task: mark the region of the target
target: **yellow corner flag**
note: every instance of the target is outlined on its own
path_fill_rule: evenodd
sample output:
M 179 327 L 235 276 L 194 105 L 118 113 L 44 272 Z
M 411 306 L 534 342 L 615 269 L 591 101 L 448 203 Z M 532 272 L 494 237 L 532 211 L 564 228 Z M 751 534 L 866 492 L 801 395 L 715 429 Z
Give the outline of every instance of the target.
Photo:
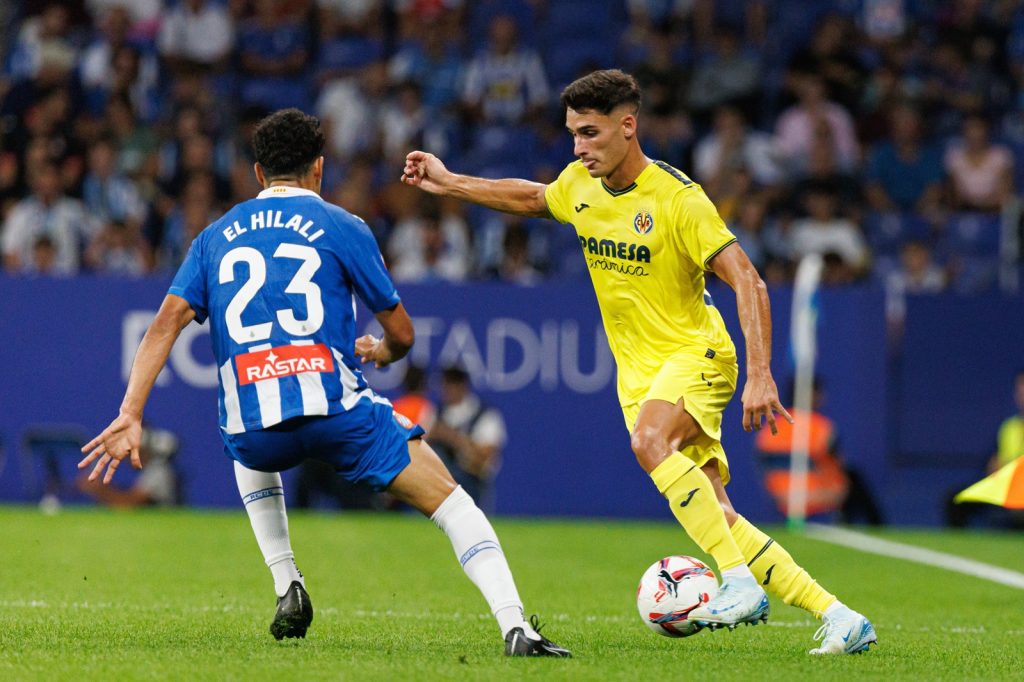
M 1011 509 L 1024 509 L 1024 457 L 1021 457 L 1004 466 L 989 476 L 959 493 L 955 498 L 954 502 L 981 502 L 1005 507 Z

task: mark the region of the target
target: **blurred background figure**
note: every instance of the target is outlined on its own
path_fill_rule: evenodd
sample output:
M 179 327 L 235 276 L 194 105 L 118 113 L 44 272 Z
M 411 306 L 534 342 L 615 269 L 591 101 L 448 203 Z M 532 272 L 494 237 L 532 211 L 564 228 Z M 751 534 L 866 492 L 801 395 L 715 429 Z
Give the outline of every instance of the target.
M 435 422 L 427 433 L 428 440 L 448 467 L 455 479 L 484 510 L 494 510 L 493 480 L 501 466 L 501 455 L 507 439 L 505 421 L 500 411 L 487 405 L 473 392 L 468 372 L 460 366 L 448 366 L 441 373 L 440 407 Z
M 1013 399 L 1018 413 L 1004 419 L 997 432 L 995 453 L 986 462 L 984 475 L 990 474 L 1024 456 L 1024 370 L 1018 370 L 1014 379 Z M 1024 511 L 1006 509 L 987 504 L 971 502 L 954 503 L 953 498 L 963 486 L 949 492 L 945 504 L 946 524 L 951 527 L 963 528 L 981 523 L 988 526 L 1002 527 L 1006 526 L 1019 530 L 1024 530 Z
M 852 462 L 841 454 L 838 432 L 835 423 L 820 411 L 825 400 L 822 382 L 816 377 L 813 388 L 811 411 L 806 411 L 791 407 L 787 409 L 794 420 L 793 425 L 783 419 L 777 423 L 778 433 L 774 436 L 769 429 L 761 429 L 755 438 L 755 450 L 764 475 L 765 485 L 781 514 L 788 515 L 791 482 L 790 461 L 795 430 L 805 425 L 809 432 L 807 488 L 807 512 L 809 516 L 837 513 L 841 523 L 863 523 L 874 526 L 883 525 L 882 513 L 863 477 Z
M 143 467 L 129 487 L 114 485 L 102 485 L 100 481 L 87 481 L 87 474 L 80 475 L 76 482 L 78 490 L 105 506 L 123 508 L 151 506 L 174 506 L 182 503 L 181 483 L 173 459 L 179 448 L 179 440 L 172 432 L 146 425 L 143 429 L 140 452 Z
M 424 430 L 429 432 L 435 422 L 437 407 L 428 394 L 429 384 L 427 371 L 421 367 L 410 362 L 407 367 L 402 382 L 402 393 L 392 402 L 395 412 L 405 417 L 415 424 L 422 426 Z

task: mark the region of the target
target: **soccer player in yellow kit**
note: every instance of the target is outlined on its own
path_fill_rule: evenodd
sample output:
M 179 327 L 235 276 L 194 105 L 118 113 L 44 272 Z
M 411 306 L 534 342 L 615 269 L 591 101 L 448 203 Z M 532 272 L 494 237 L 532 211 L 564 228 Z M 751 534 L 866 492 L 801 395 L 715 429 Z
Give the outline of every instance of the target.
M 805 609 L 824 621 L 815 638 L 823 641 L 811 653 L 855 653 L 877 640 L 872 624 L 817 584 L 780 545 L 735 512 L 724 488 L 729 479 L 728 462 L 720 441 L 722 413 L 737 386 L 738 372 L 736 352 L 722 319 L 705 289 L 704 271 L 711 270 L 734 289 L 747 351 L 747 377 L 742 396 L 744 430 L 759 429 L 765 421 L 774 433 L 776 413 L 788 419 L 769 368 L 771 328 L 769 302 L 764 283 L 700 186 L 668 164 L 645 157 L 636 136 L 641 91 L 633 77 L 615 69 L 594 72 L 570 84 L 560 96 L 578 160 L 572 163 L 549 185 L 514 179 L 490 180 L 451 173 L 437 157 L 417 150 L 408 155 L 402 180 L 431 193 L 455 197 L 502 211 L 574 224 L 593 282 L 609 343 L 618 367 L 618 394 L 636 458 L 668 501 L 673 514 L 695 542 L 716 561 L 723 580 L 715 598 L 688 614 L 690 619 L 713 628 L 767 620 L 769 605 L 762 585 L 788 603 Z

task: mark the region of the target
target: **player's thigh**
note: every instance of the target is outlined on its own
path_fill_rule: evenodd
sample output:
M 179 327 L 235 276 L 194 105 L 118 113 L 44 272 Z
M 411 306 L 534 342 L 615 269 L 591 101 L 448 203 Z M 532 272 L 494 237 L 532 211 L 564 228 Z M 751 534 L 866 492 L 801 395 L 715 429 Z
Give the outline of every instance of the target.
M 408 440 L 409 463 L 388 486 L 387 491 L 402 501 L 428 516 L 432 515 L 456 487 L 456 483 L 442 461 L 423 439 Z
M 702 433 L 717 441 L 721 439 L 721 423 L 724 410 L 735 391 L 738 372 L 737 364 L 705 357 L 702 353 L 684 351 L 667 358 L 654 378 L 641 406 L 641 413 L 648 402 L 662 401 L 682 408 L 699 428 L 685 430 L 683 444 L 692 444 Z M 691 426 L 690 421 L 680 416 L 678 421 L 670 426 L 678 431 Z

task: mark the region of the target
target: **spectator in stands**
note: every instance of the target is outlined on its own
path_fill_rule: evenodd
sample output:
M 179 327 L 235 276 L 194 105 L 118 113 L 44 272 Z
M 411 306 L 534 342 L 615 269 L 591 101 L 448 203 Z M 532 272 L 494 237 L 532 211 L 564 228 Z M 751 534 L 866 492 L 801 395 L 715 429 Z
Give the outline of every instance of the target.
M 151 127 L 140 123 L 135 113 L 130 99 L 123 95 L 117 95 L 108 100 L 106 107 L 105 123 L 116 142 L 118 153 L 118 170 L 136 179 L 143 174 L 155 175 L 157 168 L 157 151 L 159 147 L 159 139 Z
M 859 149 L 852 118 L 848 111 L 839 105 L 826 99 L 824 82 L 820 76 L 812 74 L 800 75 L 796 82 L 798 102 L 780 115 L 776 127 L 776 144 L 790 172 L 798 173 L 806 170 L 806 160 L 812 146 L 814 136 L 818 134 L 819 126 L 827 126 L 833 142 L 837 165 L 843 172 L 853 171 L 859 163 Z
M 803 77 L 816 74 L 821 77 L 827 99 L 835 102 L 850 112 L 861 102 L 867 72 L 858 53 L 858 46 L 853 37 L 855 29 L 848 18 L 837 14 L 831 14 L 824 17 L 817 26 L 809 44 L 795 53 L 788 64 L 790 86 Z
M 729 223 L 729 227 L 753 265 L 762 273 L 768 256 L 762 242 L 764 229 L 767 218 L 768 204 L 764 198 L 755 194 L 742 202 L 738 208 L 738 212 L 735 218 Z
M 514 219 L 505 229 L 503 239 L 502 259 L 496 273 L 498 279 L 502 281 L 527 286 L 537 285 L 541 279 L 541 273 L 530 263 L 530 233 L 523 219 Z
M 136 231 L 141 225 L 146 216 L 146 207 L 134 182 L 128 177 L 117 170 L 117 152 L 114 139 L 110 136 L 101 136 L 90 148 L 88 154 L 88 170 L 83 180 L 82 193 L 85 206 L 93 218 L 101 221 L 121 223 Z
M 128 7 L 115 5 L 109 8 L 100 18 L 101 35 L 83 53 L 80 68 L 80 78 L 89 98 L 90 109 L 95 113 L 102 111 L 110 95 L 117 94 L 128 96 L 145 120 L 152 120 L 156 113 L 154 98 L 159 74 L 159 66 L 153 54 L 144 53 L 129 41 L 131 18 Z
M 951 182 L 951 198 L 954 208 L 967 211 L 998 212 L 1013 195 L 1013 156 L 1007 147 L 990 142 L 988 123 L 981 114 L 973 114 L 964 119 L 962 130 L 962 138 L 959 143 L 949 148 L 945 156 L 944 165 Z
M 687 99 L 691 111 L 706 118 L 714 108 L 731 103 L 740 109 L 752 110 L 760 92 L 761 84 L 761 62 L 753 56 L 744 52 L 738 35 L 730 27 L 720 27 L 717 32 L 715 51 L 698 61 L 688 92 Z
M 61 188 L 61 179 L 57 166 L 51 162 L 44 162 L 34 170 L 31 182 L 33 194 L 19 202 L 13 207 L 4 222 L 0 242 L 3 254 L 4 268 L 11 273 L 32 270 L 36 261 L 33 257 L 33 251 L 41 237 L 47 237 L 55 250 L 53 271 L 57 274 L 66 275 L 74 274 L 79 270 L 81 245 L 95 233 L 94 222 L 86 212 L 81 202 L 65 195 Z
M 447 35 L 444 23 L 430 22 L 408 42 L 401 46 L 388 63 L 388 72 L 391 82 L 396 83 L 411 81 L 417 83 L 421 89 L 423 104 L 433 113 L 454 112 L 461 98 L 460 87 L 465 67 L 459 55 L 455 37 Z
M 448 146 L 445 132 L 438 122 L 423 105 L 419 85 L 410 81 L 396 85 L 392 97 L 385 101 L 381 114 L 381 139 L 384 161 L 392 165 L 404 163 L 405 156 L 409 149 L 424 149 L 436 154 L 441 154 L 448 150 Z
M 52 1 L 47 3 L 41 13 L 25 20 L 21 27 L 13 50 L 8 59 L 8 71 L 15 80 L 30 80 L 40 78 L 46 69 L 58 65 L 72 65 L 77 61 L 78 51 L 70 38 L 71 27 L 68 10 L 61 2 Z
M 460 281 L 466 279 L 470 263 L 467 232 L 464 223 L 451 216 L 443 216 L 438 201 L 429 197 L 424 201 L 418 218 L 397 225 L 387 248 L 393 262 L 391 273 L 396 282 L 417 282 Z
M 148 269 L 147 249 L 138 225 L 109 219 L 104 224 L 85 252 L 85 262 L 91 270 L 106 274 L 137 276 L 145 273 Z
M 226 6 L 210 0 L 182 0 L 170 8 L 162 18 L 158 40 L 159 51 L 168 69 L 175 74 L 216 71 L 227 67 L 234 42 L 234 22 Z
M 542 112 L 547 103 L 549 88 L 541 58 L 534 50 L 518 46 L 518 31 L 514 18 L 500 14 L 492 20 L 489 33 L 489 42 L 486 50 L 472 59 L 468 66 L 463 93 L 463 101 L 472 119 L 489 124 L 515 124 L 528 120 Z
M 163 226 L 159 239 L 157 259 L 161 268 L 170 270 L 179 267 L 193 239 L 220 215 L 216 207 L 215 186 L 215 179 L 209 171 L 198 170 L 187 177 L 179 202 L 175 203 Z
M 699 141 L 694 152 L 694 176 L 705 188 L 711 197 L 715 195 L 727 172 L 742 168 L 746 169 L 757 186 L 764 187 L 777 186 L 783 179 L 783 174 L 775 158 L 775 152 L 771 136 L 748 128 L 741 111 L 733 106 L 722 106 L 715 111 L 713 130 Z
M 909 104 L 900 104 L 890 111 L 890 135 L 871 150 L 865 174 L 867 179 L 866 196 L 869 204 L 874 210 L 882 212 L 913 212 L 925 216 L 936 216 L 941 207 L 942 185 L 941 153 L 937 147 L 923 143 L 920 114 Z
M 441 385 L 441 407 L 436 420 L 427 435 L 431 444 L 445 463 L 455 479 L 477 503 L 481 508 L 493 510 L 493 481 L 501 463 L 501 453 L 507 438 L 504 418 L 499 410 L 486 404 L 472 391 L 468 372 L 460 366 L 449 366 L 443 370 Z
M 925 242 L 918 240 L 912 240 L 903 245 L 900 251 L 900 266 L 891 276 L 890 283 L 901 291 L 908 294 L 937 293 L 943 291 L 948 283 L 947 274 L 944 269 L 934 262 L 931 248 Z
M 375 62 L 361 71 L 358 77 L 333 80 L 325 84 L 316 103 L 316 110 L 323 126 L 329 152 L 343 162 L 351 161 L 360 155 L 377 154 L 381 132 L 381 114 L 388 87 L 386 65 L 382 62 Z
M 358 75 L 359 70 L 385 57 L 385 44 L 381 29 L 383 24 L 379 21 L 379 2 L 345 2 L 320 3 L 321 7 L 317 14 L 319 35 L 319 47 L 316 62 L 316 80 L 318 84 L 341 78 L 350 78 Z
M 794 221 L 789 230 L 788 241 L 792 256 L 796 261 L 813 252 L 821 255 L 834 254 L 857 275 L 862 274 L 868 263 L 869 251 L 861 231 L 853 221 L 837 216 L 837 200 L 834 187 L 827 184 L 818 184 L 808 188 L 804 197 L 805 216 Z
M 290 106 L 307 110 L 310 101 L 306 69 L 311 52 L 311 38 L 305 25 L 295 13 L 278 0 L 255 0 L 255 16 L 243 24 L 239 31 L 238 58 L 242 78 L 240 93 L 242 101 L 247 104 L 258 104 L 273 110 Z

